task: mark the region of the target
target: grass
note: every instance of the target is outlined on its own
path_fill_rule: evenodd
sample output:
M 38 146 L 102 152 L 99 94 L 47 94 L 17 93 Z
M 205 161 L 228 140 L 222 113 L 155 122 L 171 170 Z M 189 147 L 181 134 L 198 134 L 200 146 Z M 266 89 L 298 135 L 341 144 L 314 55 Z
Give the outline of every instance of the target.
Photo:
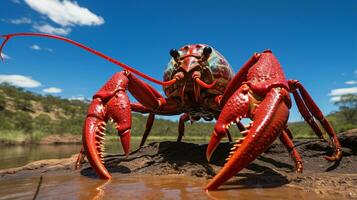
M 31 138 L 31 143 L 36 143 L 40 141 L 40 140 L 46 136 L 47 136 L 47 135 L 40 131 L 34 131 L 33 133 L 32 131 Z
M 20 131 L 4 131 L 0 133 L 0 141 L 1 143 L 12 144 L 22 144 L 30 141 L 31 140 L 30 135 L 26 135 L 24 132 Z
M 11 144 L 18 144 L 33 143 L 37 143 L 43 138 L 47 135 L 39 131 L 35 131 L 30 134 L 26 134 L 25 132 L 21 131 L 1 131 L 0 134 L 0 143 Z
M 38 130 L 30 133 L 25 132 L 20 130 L 21 131 L 12 130 L 8 131 L 0 130 L 0 143 L 11 144 L 17 144 L 38 143 L 45 137 L 51 135 Z M 296 122 L 288 124 L 295 139 L 314 139 L 318 138 L 313 132 L 311 128 L 303 122 Z M 178 133 L 162 135 L 158 135 L 156 131 L 147 137 L 147 142 L 156 141 L 176 141 L 177 139 Z M 183 139 L 183 141 L 190 142 L 204 142 L 202 141 L 208 142 L 211 136 L 210 131 L 203 131 L 208 133 L 206 134 L 195 135 L 187 134 Z M 115 132 L 106 134 L 105 140 L 109 142 L 116 142 L 121 139 L 119 139 Z M 131 134 L 131 140 L 138 143 L 142 140 L 142 135 L 135 135 Z M 230 131 L 234 140 L 241 135 L 237 133 L 231 133 L 234 131 Z M 137 129 L 136 133 L 142 133 L 143 131 Z M 341 132 L 344 131 L 337 128 L 337 131 Z M 324 133 L 325 138 L 328 138 L 327 134 Z M 225 138 L 221 141 L 227 141 L 227 138 Z M 351 126 L 351 128 L 355 128 L 357 126 Z M 77 134 L 79 137 L 81 136 Z

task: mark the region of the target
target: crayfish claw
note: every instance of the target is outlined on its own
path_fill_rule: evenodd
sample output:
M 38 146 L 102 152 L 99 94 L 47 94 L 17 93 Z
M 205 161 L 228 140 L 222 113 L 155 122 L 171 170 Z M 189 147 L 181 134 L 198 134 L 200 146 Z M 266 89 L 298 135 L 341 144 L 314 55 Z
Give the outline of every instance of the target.
M 208 162 L 210 162 L 212 155 L 218 146 L 222 137 L 221 137 L 216 134 L 216 132 L 213 132 L 212 136 L 211 137 L 210 141 L 207 147 L 206 154 L 206 158 Z
M 103 179 L 111 179 L 111 176 L 104 165 L 104 143 L 106 127 L 108 121 L 114 123 L 122 144 L 125 154 L 128 155 L 130 151 L 130 139 L 131 117 L 131 111 L 129 99 L 126 90 L 128 82 L 125 70 L 117 73 L 95 94 L 89 107 L 87 116 L 83 130 L 83 143 L 88 160 L 94 170 L 99 177 Z
M 131 134 L 130 133 L 130 129 L 128 129 L 128 130 L 121 134 L 120 133 L 120 138 L 124 153 L 127 158 L 130 152 L 130 138 Z

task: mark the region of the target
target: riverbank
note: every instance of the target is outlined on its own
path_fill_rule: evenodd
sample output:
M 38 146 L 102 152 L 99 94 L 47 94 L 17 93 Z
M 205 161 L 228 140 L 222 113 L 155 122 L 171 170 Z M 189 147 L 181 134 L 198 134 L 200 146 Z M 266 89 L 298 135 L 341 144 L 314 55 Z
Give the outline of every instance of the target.
M 82 144 L 82 135 L 75 135 L 69 134 L 57 135 L 57 134 L 45 136 L 35 139 L 31 139 L 31 137 L 19 132 L 9 132 L 0 134 L 0 145 L 27 145 L 31 144 L 42 145 L 49 145 L 72 144 Z M 153 135 L 148 138 L 153 141 L 176 141 L 178 136 L 161 136 Z M 202 136 L 189 136 L 186 138 L 190 141 L 208 141 L 210 137 L 208 135 L 204 137 Z M 119 137 L 115 135 L 107 135 L 104 139 L 108 142 L 118 142 Z M 131 140 L 141 141 L 142 136 L 131 136 Z
M 294 172 L 294 164 L 284 146 L 279 143 L 274 143 L 265 153 L 234 177 L 222 187 L 223 190 L 245 188 L 274 188 L 283 186 L 287 186 L 297 188 L 307 192 L 313 192 L 324 198 L 336 197 L 340 198 L 357 198 L 357 130 L 352 130 L 338 135 L 343 147 L 343 153 L 344 157 L 340 163 L 330 163 L 324 160 L 323 156 L 331 153 L 331 149 L 326 142 L 318 140 L 295 140 L 294 142 L 303 159 L 304 165 L 304 171 L 301 175 Z M 134 152 L 133 151 L 127 159 L 124 155 L 109 155 L 105 156 L 105 165 L 116 180 L 125 174 L 162 176 L 171 175 L 182 175 L 207 180 L 213 177 L 220 169 L 223 165 L 228 154 L 232 144 L 228 143 L 222 143 L 217 149 L 210 164 L 205 159 L 205 150 L 208 145 L 202 145 L 190 143 L 164 142 L 156 142 L 148 145 Z M 22 167 L 3 170 L 0 170 L 0 174 L 1 180 L 15 179 L 29 177 L 37 177 L 61 172 L 70 173 L 78 173 L 90 179 L 96 179 L 96 176 L 88 164 L 84 163 L 83 168 L 79 172 L 74 171 L 74 165 L 76 158 L 76 154 L 70 158 L 64 159 L 55 159 L 38 161 L 30 163 Z
M 82 141 L 81 135 L 64 134 L 62 135 L 56 134 L 50 135 L 46 135 L 46 136 L 40 133 L 34 133 L 30 135 L 28 135 L 22 132 L 15 131 L 12 131 L 8 132 L 4 132 L 0 134 L 0 144 L 3 145 L 26 145 L 33 144 L 46 145 L 67 144 L 80 144 Z

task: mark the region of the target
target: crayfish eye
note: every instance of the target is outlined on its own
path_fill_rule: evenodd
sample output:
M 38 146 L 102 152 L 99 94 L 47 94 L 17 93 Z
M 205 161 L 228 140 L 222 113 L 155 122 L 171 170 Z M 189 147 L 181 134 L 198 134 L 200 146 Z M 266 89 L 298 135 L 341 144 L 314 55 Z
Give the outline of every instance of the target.
M 179 50 L 173 49 L 170 50 L 170 54 L 176 61 L 180 56 L 180 55 L 178 51 Z
M 203 51 L 202 56 L 208 58 L 212 52 L 212 48 L 208 46 L 204 47 Z

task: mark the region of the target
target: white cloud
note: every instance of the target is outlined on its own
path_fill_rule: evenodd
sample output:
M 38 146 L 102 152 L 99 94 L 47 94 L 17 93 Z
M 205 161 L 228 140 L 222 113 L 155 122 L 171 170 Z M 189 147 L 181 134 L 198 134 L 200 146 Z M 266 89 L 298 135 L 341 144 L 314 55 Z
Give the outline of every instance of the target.
M 11 57 L 1 52 L 1 57 L 4 59 L 11 59 Z
M 341 96 L 334 96 L 330 98 L 330 101 L 335 102 L 339 101 L 341 98 Z
M 46 88 L 42 90 L 43 92 L 48 93 L 61 93 L 63 90 L 59 88 L 53 87 L 49 87 L 51 88 Z
M 341 100 L 341 96 L 348 94 L 357 94 L 357 87 L 350 87 L 348 88 L 342 88 L 332 89 L 328 95 L 331 96 L 330 101 L 335 102 L 339 101 Z M 350 85 L 356 85 L 357 83 L 357 81 L 353 80 L 348 80 L 350 81 L 346 81 L 345 84 Z M 357 74 L 357 70 L 355 70 L 354 73 Z
M 54 22 L 62 26 L 71 26 L 78 25 L 82 26 L 85 25 L 87 26 L 100 25 L 104 24 L 104 19 L 101 17 L 93 13 L 88 9 L 84 7 L 79 6 L 77 2 L 69 0 L 25 0 L 25 3 L 31 7 L 34 10 L 46 16 Z
M 68 99 L 71 100 L 77 100 L 84 101 L 85 99 L 85 97 L 81 96 L 79 97 L 72 97 Z
M 85 102 L 90 102 L 90 99 L 85 97 L 81 95 L 77 96 L 74 96 L 68 99 L 71 100 L 77 100 Z
M 48 24 L 44 24 L 40 25 L 37 24 L 33 26 L 34 29 L 41 32 L 45 33 L 61 35 L 67 35 L 71 32 L 71 28 L 57 28 L 52 26 Z
M 45 51 L 52 52 L 53 50 L 53 49 L 45 47 L 42 47 L 36 44 L 32 45 L 28 48 L 30 48 L 34 50 L 39 51 L 44 50 Z
M 43 49 L 39 46 L 35 44 L 29 47 L 32 49 L 35 50 L 39 50 Z
M 0 75 L 0 83 L 7 83 L 11 84 L 15 86 L 27 88 L 35 88 L 41 86 L 41 83 L 35 80 L 34 80 L 30 77 L 19 75 Z
M 357 84 L 357 81 L 352 80 L 350 81 L 346 81 L 345 84 L 350 85 L 352 85 Z
M 31 24 L 32 22 L 32 20 L 28 18 L 24 17 L 17 19 L 13 19 L 9 20 L 10 23 L 15 24 Z
M 339 96 L 347 94 L 353 94 L 357 93 L 357 87 L 353 87 L 349 88 L 342 88 L 334 89 L 330 91 L 329 96 Z
M 46 47 L 40 47 L 39 45 L 35 44 L 33 45 L 31 45 L 30 48 L 31 49 L 38 51 L 42 51 L 42 50 L 51 52 L 54 50 Z

